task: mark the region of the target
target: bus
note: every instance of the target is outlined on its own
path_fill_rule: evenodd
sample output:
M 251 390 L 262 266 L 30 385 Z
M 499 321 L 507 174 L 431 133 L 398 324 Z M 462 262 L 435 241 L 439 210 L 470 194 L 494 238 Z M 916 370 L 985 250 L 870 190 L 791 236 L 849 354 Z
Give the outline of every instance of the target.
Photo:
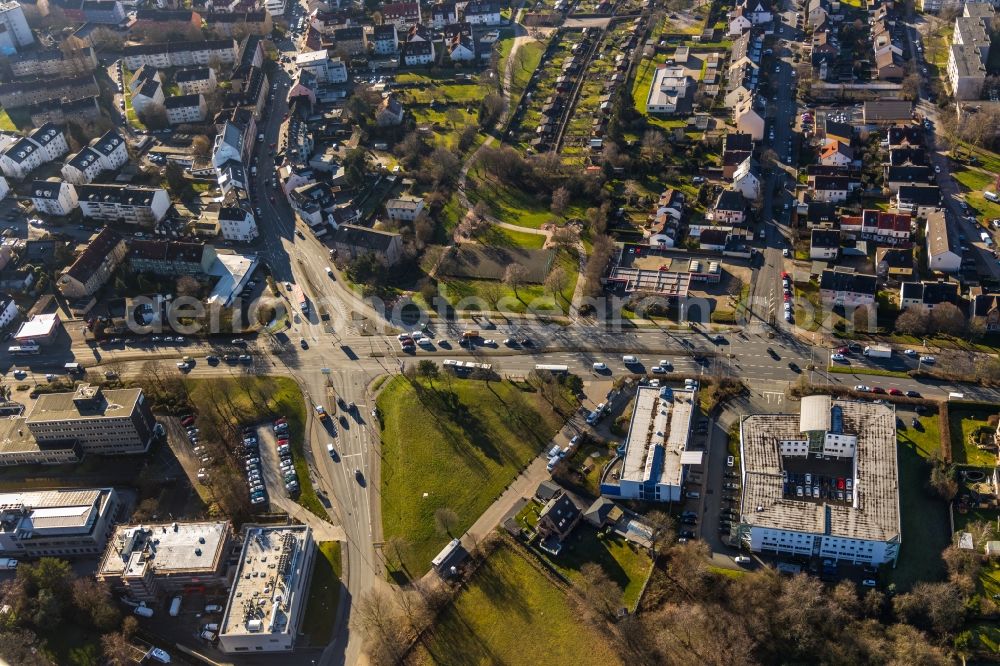
M 554 374 L 564 374 L 568 373 L 568 365 L 542 364 L 538 364 L 534 367 L 536 371 L 547 371 Z
M 34 355 L 39 353 L 40 349 L 38 345 L 25 344 L 23 345 L 15 345 L 8 347 L 8 353 L 15 356 Z

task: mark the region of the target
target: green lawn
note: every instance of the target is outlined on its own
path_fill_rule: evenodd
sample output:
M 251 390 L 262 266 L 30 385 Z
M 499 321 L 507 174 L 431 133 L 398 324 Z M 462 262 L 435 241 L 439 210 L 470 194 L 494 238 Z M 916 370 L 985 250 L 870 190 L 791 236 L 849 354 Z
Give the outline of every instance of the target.
M 966 200 L 970 207 L 976 210 L 974 214 L 981 219 L 991 220 L 1000 217 L 1000 205 L 986 200 L 983 194 L 986 190 L 995 191 L 996 177 L 987 171 L 976 168 L 956 166 L 952 173 L 955 179 L 960 185 Z
M 576 584 L 581 580 L 580 567 L 589 562 L 594 562 L 600 565 L 608 576 L 622 589 L 622 604 L 632 610 L 638 601 L 640 590 L 648 574 L 651 561 L 642 548 L 632 545 L 624 539 L 615 535 L 599 537 L 597 532 L 592 526 L 581 521 L 564 543 L 559 555 L 546 557 L 559 571 Z
M 579 274 L 576 253 L 571 251 L 561 251 L 553 264 L 562 267 L 568 277 L 566 285 L 555 300 L 546 290 L 544 285 L 532 284 L 518 287 L 516 296 L 513 289 L 503 284 L 499 284 L 501 296 L 498 309 L 503 312 L 524 313 L 530 304 L 536 311 L 549 311 L 555 315 L 563 314 L 571 300 Z M 483 307 L 488 309 L 493 306 L 484 294 L 497 285 L 496 281 L 446 277 L 438 277 L 439 292 L 452 306 L 456 306 L 464 299 L 474 298 L 483 303 Z M 414 297 L 418 302 L 422 299 Z M 511 232 L 503 230 L 505 234 Z
M 311 646 L 324 646 L 330 641 L 336 616 L 342 585 L 341 581 L 342 567 L 340 543 L 335 541 L 317 543 L 318 550 L 301 631 L 307 635 Z
M 467 194 L 472 206 L 482 199 L 489 207 L 491 214 L 504 222 L 527 228 L 538 229 L 544 224 L 553 220 L 560 222 L 570 218 L 583 218 L 588 202 L 578 200 L 571 203 L 560 217 L 551 212 L 548 202 L 534 194 L 502 184 L 491 178 L 485 177 L 476 169 L 472 169 L 468 175 Z
M 488 245 L 496 247 L 517 247 L 527 249 L 540 249 L 544 246 L 547 236 L 540 234 L 517 231 L 500 227 L 493 226 L 488 231 L 487 237 L 480 237 L 478 240 Z
M 537 41 L 529 41 L 522 43 L 514 60 L 514 69 L 511 75 L 511 85 L 510 92 L 513 104 L 520 99 L 533 73 L 538 67 L 545 49 L 545 45 Z
M 987 419 L 989 415 L 997 413 L 1000 409 L 986 407 L 977 409 L 949 409 L 949 415 L 953 462 L 959 464 L 993 468 L 996 464 L 996 454 L 991 451 L 981 450 L 969 442 L 969 435 L 981 428 L 995 430 L 988 427 Z
M 377 401 L 383 416 L 382 514 L 385 540 L 400 536 L 409 543 L 402 555 L 402 564 L 393 562 L 396 572 L 417 578 L 429 569 L 431 560 L 451 537 L 435 530 L 434 511 L 447 506 L 460 517 L 451 534 L 457 536 L 465 531 L 533 458 L 542 452 L 564 420 L 538 394 L 524 392 L 508 382 L 459 379 L 448 376 L 412 385 L 400 376 L 385 385 Z
M 906 372 L 889 370 L 864 366 L 845 365 L 841 363 L 834 363 L 829 366 L 828 371 L 835 374 L 848 374 L 869 375 L 902 378 L 910 378 Z
M 0 130 L 9 131 L 16 131 L 17 127 L 16 126 L 10 117 L 6 109 L 0 108 Z
M 940 442 L 937 413 L 918 418 L 922 430 L 915 429 L 908 425 L 897 432 L 902 542 L 899 561 L 895 569 L 886 569 L 891 583 L 895 583 L 900 591 L 905 591 L 918 581 L 931 581 L 940 579 L 944 573 L 944 565 L 940 554 L 949 543 L 949 523 L 946 503 L 932 494 L 925 486 L 929 477 L 928 458 L 940 449 Z
M 192 406 L 207 405 L 201 410 L 203 414 L 209 409 L 208 405 L 220 404 L 231 420 L 238 424 L 249 424 L 284 415 L 288 420 L 295 470 L 299 478 L 300 492 L 296 500 L 299 504 L 324 520 L 328 520 L 328 515 L 316 495 L 310 479 L 308 465 L 304 456 L 304 445 L 306 417 L 304 400 L 300 389 L 293 379 L 285 377 L 263 376 L 264 377 L 241 378 L 185 379 Z
M 974 640 L 972 646 L 974 650 L 990 653 L 1000 653 L 1000 625 L 994 622 L 982 621 L 971 625 L 967 625 L 973 636 Z
M 644 116 L 649 124 L 670 131 L 676 128 L 687 126 L 686 119 L 646 114 L 646 103 L 655 72 L 659 64 L 663 64 L 662 60 L 658 58 L 653 59 L 644 59 L 638 64 L 632 90 L 632 96 L 635 109 L 640 115 Z
M 618 653 L 603 635 L 590 626 L 563 592 L 521 555 L 504 544 L 480 568 L 452 604 L 440 614 L 428 639 L 418 646 L 413 655 L 414 664 L 455 664 L 476 665 L 511 664 L 620 664 Z

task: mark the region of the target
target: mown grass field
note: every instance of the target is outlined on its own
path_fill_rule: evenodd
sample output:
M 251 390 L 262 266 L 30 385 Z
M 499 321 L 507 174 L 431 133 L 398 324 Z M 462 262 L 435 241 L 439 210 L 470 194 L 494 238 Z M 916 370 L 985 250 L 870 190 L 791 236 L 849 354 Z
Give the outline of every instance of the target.
M 630 609 L 634 608 L 651 565 L 651 560 L 640 547 L 632 545 L 624 539 L 614 535 L 599 537 L 597 532 L 591 525 L 581 522 L 564 542 L 560 554 L 549 559 L 557 569 L 576 584 L 582 579 L 580 572 L 581 567 L 588 562 L 599 564 L 612 581 L 622 589 L 622 605 Z
M 417 578 L 429 569 L 431 560 L 452 537 L 436 530 L 434 511 L 447 506 L 459 516 L 451 532 L 455 537 L 465 532 L 526 465 L 544 449 L 564 420 L 537 393 L 525 392 L 508 382 L 461 379 L 448 376 L 432 380 L 419 380 L 415 386 L 400 376 L 385 384 L 377 400 L 382 417 L 382 513 L 385 539 L 402 538 L 408 543 L 391 567 L 397 574 Z
M 417 648 L 411 659 L 412 664 L 458 664 L 475 665 L 514 664 L 598 664 L 605 666 L 620 664 L 617 650 L 581 616 L 580 611 L 568 597 L 519 553 L 504 544 L 480 568 L 451 606 L 441 613 L 428 640 Z
M 1000 217 L 1000 204 L 988 201 L 984 197 L 984 191 L 996 191 L 996 176 L 986 171 L 975 168 L 956 167 L 952 173 L 956 181 L 960 184 L 965 198 L 970 207 L 975 209 L 977 217 L 984 218 L 988 221 Z
M 340 543 L 335 541 L 317 543 L 317 553 L 301 631 L 307 635 L 311 646 L 325 646 L 331 638 L 341 591 L 342 564 Z
M 921 426 L 918 430 L 907 423 L 897 430 L 897 455 L 899 474 L 901 525 L 903 542 L 897 567 L 886 569 L 889 581 L 896 584 L 900 591 L 908 590 L 915 582 L 939 580 L 944 573 L 944 564 L 940 555 L 950 540 L 947 504 L 926 488 L 929 475 L 928 459 L 940 450 L 939 416 L 935 413 L 917 418 Z
M 1000 409 L 995 408 L 967 409 L 949 409 L 950 429 L 953 461 L 958 464 L 992 468 L 996 463 L 996 455 L 993 451 L 981 450 L 970 442 L 970 435 L 981 428 L 990 429 L 987 420 L 989 415 L 997 413 Z

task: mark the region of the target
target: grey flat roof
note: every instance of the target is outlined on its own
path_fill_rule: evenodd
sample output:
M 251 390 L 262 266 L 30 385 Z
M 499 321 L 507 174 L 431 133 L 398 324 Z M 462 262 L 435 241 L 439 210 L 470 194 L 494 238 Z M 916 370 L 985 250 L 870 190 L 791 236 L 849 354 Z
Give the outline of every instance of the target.
M 842 408 L 844 433 L 857 435 L 855 491 L 854 506 L 791 499 L 783 496 L 782 464 L 778 449 L 779 441 L 806 439 L 801 430 L 801 424 L 816 426 L 826 422 L 816 411 L 817 405 L 812 405 L 806 415 L 778 414 L 749 416 L 742 423 L 741 440 L 744 481 L 741 522 L 749 526 L 874 541 L 889 541 L 900 537 L 899 493 L 896 448 L 895 411 L 890 405 L 832 399 L 831 404 Z
M 102 575 L 138 575 L 149 563 L 159 575 L 174 572 L 215 571 L 229 532 L 229 523 L 224 521 L 208 522 L 182 522 L 145 525 L 119 525 L 109 540 L 108 548 L 97 572 Z
M 682 458 L 687 443 L 694 395 L 694 391 L 678 389 L 665 389 L 670 392 L 668 397 L 663 397 L 664 388 L 647 386 L 638 388 L 626 443 L 626 450 L 620 478 L 640 483 L 649 480 L 665 485 L 681 486 Z M 656 446 L 663 447 L 662 459 L 653 453 Z M 661 459 L 662 463 L 657 471 L 657 459 Z

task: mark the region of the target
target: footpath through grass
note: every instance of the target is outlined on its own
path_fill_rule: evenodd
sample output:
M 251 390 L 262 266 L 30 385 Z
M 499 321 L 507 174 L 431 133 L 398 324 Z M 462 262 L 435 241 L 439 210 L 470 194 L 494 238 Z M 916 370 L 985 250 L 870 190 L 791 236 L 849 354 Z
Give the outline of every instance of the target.
M 947 505 L 927 488 L 930 470 L 928 460 L 940 450 L 939 418 L 936 413 L 918 418 L 919 429 L 907 424 L 897 430 L 897 444 L 902 540 L 899 562 L 895 569 L 887 569 L 890 582 L 895 583 L 900 591 L 907 591 L 915 582 L 939 580 L 945 573 L 941 553 L 948 545 L 950 537 Z
M 416 664 L 454 664 L 477 665 L 510 664 L 598 664 L 608 666 L 621 663 L 617 652 L 604 636 L 588 623 L 572 600 L 522 555 L 507 545 L 502 545 L 484 563 L 451 605 L 441 613 L 429 638 L 416 649 L 411 661 Z
M 532 459 L 542 452 L 564 420 L 538 393 L 526 392 L 508 382 L 469 380 L 443 375 L 439 379 L 410 381 L 400 376 L 388 383 L 379 395 L 378 404 L 382 417 L 382 514 L 385 540 L 400 539 L 406 543 L 399 551 L 401 562 L 396 561 L 394 548 L 387 549 L 394 577 L 419 577 L 429 569 L 431 560 L 452 537 L 464 533 Z M 448 534 L 436 529 L 435 510 L 449 508 L 458 517 Z
M 342 564 L 340 543 L 335 541 L 317 543 L 317 553 L 306 608 L 306 614 L 303 620 L 302 630 L 309 638 L 310 645 L 315 647 L 324 646 L 330 641 L 337 612 L 341 589 Z
M 188 390 L 190 403 L 196 407 L 201 417 L 222 419 L 242 426 L 271 420 L 283 414 L 288 420 L 294 464 L 300 486 L 300 493 L 295 499 L 301 506 L 327 521 L 328 515 L 317 497 L 310 479 L 308 465 L 304 456 L 304 448 L 306 416 L 302 393 L 295 381 L 288 377 L 261 376 L 255 377 L 196 379 L 184 379 Z M 217 413 L 212 411 L 213 406 L 221 410 Z

